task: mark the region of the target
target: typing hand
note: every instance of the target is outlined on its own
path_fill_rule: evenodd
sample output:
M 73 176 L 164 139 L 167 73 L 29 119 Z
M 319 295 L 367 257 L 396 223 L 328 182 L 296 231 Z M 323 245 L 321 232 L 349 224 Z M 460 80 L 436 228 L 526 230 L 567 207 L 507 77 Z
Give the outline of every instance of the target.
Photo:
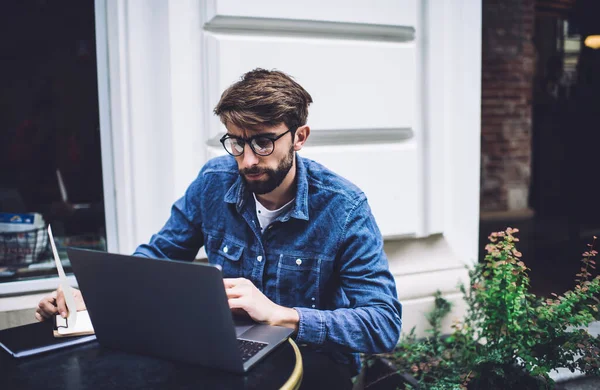
M 231 310 L 243 310 L 255 321 L 268 324 L 288 327 L 293 329 L 297 329 L 299 316 L 296 310 L 277 305 L 268 298 L 250 281 L 244 278 L 224 278 L 224 284 Z
M 59 313 L 65 319 L 68 315 L 68 311 L 62 289 L 59 287 L 58 289 L 40 300 L 40 301 L 36 310 L 35 316 L 38 321 L 43 321 Z M 73 294 L 77 308 L 77 311 L 85 310 L 86 306 L 81 293 L 79 290 L 72 288 Z

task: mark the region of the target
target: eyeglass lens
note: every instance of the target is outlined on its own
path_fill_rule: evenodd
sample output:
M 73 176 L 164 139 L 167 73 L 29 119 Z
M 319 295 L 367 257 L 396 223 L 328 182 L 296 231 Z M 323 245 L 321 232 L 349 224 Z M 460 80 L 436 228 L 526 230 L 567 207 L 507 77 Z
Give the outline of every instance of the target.
M 274 141 L 269 138 L 263 137 L 256 137 L 251 140 L 250 145 L 252 149 L 256 154 L 261 155 L 268 155 L 272 153 L 274 145 Z M 245 141 L 240 139 L 234 138 L 228 138 L 224 140 L 224 145 L 227 152 L 235 156 L 241 155 L 244 151 Z

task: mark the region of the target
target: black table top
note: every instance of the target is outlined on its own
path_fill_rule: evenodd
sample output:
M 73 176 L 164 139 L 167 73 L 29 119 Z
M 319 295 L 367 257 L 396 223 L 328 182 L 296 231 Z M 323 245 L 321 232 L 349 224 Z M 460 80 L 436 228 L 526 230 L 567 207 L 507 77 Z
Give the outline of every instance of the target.
M 295 350 L 288 341 L 267 356 L 246 374 L 236 374 L 184 363 L 128 353 L 102 347 L 96 340 L 89 343 L 30 357 L 16 359 L 0 349 L 0 389 L 58 389 L 62 390 L 107 389 L 234 389 L 278 389 L 290 378 L 296 362 Z

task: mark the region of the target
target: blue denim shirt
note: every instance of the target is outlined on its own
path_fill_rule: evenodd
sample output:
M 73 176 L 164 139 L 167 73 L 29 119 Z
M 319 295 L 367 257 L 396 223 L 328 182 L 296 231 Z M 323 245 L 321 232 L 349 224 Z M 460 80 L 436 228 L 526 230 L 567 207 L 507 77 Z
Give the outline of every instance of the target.
M 352 373 L 356 373 L 360 363 L 357 352 L 378 353 L 389 351 L 397 344 L 401 327 L 401 305 L 398 300 L 394 279 L 389 270 L 381 236 L 364 194 L 354 185 L 316 162 L 297 155 L 297 193 L 292 207 L 281 215 L 261 234 L 257 219 L 253 195 L 246 190 L 233 157 L 227 156 L 212 159 L 203 167 L 198 177 L 189 187 L 183 197 L 174 203 L 170 218 L 160 232 L 152 236 L 150 243 L 137 247 L 135 255 L 193 261 L 200 247 L 204 246 L 210 263 L 219 264 L 226 278 L 244 277 L 248 279 L 270 299 L 277 304 L 296 309 L 299 314 L 299 324 L 296 343 L 313 345 L 341 363 L 351 364 Z

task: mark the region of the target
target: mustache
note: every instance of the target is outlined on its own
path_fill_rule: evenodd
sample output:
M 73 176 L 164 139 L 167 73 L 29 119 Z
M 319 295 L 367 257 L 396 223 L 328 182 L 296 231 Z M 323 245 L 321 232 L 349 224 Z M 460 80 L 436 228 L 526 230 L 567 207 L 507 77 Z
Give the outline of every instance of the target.
M 254 175 L 264 173 L 269 173 L 270 171 L 269 169 L 265 168 L 261 168 L 257 166 L 253 166 L 255 167 L 246 168 L 239 171 L 241 175 Z

